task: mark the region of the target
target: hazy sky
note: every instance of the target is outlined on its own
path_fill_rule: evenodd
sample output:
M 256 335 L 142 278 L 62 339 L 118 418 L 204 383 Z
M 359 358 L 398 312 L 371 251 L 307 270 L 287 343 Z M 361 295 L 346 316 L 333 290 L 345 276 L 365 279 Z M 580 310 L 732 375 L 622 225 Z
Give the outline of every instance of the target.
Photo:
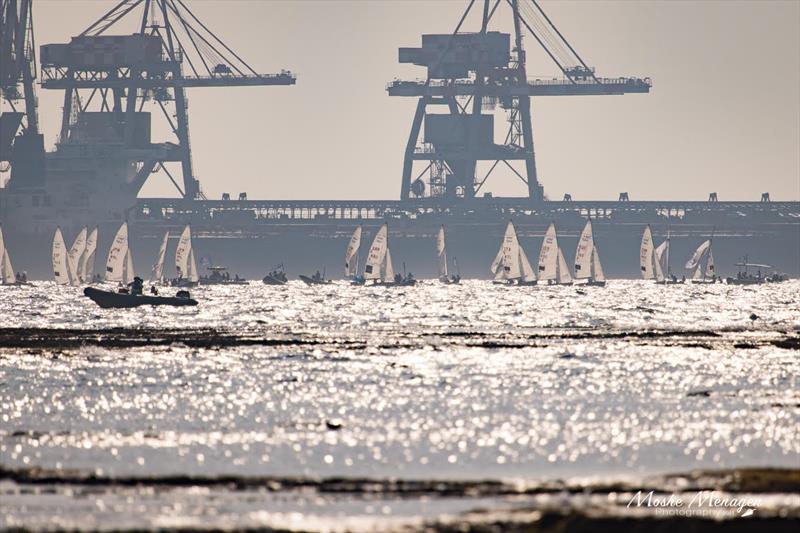
M 652 76 L 654 87 L 650 95 L 587 97 L 542 97 L 533 100 L 533 127 L 540 178 L 550 199 L 569 191 L 576 199 L 615 199 L 619 191 L 628 191 L 632 199 L 705 199 L 709 191 L 717 191 L 721 199 L 755 199 L 768 190 L 774 199 L 800 200 L 800 1 L 545 1 L 540 4 L 588 64 L 596 67 L 599 76 Z M 296 87 L 204 88 L 189 90 L 190 127 L 196 173 L 208 198 L 247 191 L 250 198 L 394 199 L 399 197 L 402 157 L 416 103 L 412 98 L 388 97 L 384 84 L 394 78 L 424 78 L 423 68 L 397 64 L 397 47 L 419 46 L 421 33 L 451 33 L 467 2 L 459 0 L 290 1 L 264 0 L 196 0 L 188 3 L 198 16 L 260 73 L 292 69 L 299 77 Z M 66 42 L 114 4 L 104 0 L 35 0 L 36 43 Z M 47 144 L 53 145 L 58 131 L 62 98 L 59 91 L 39 91 L 40 113 Z M 530 37 L 526 41 L 529 75 L 556 76 L 556 70 Z M 487 182 L 486 189 L 497 194 L 524 195 L 525 186 L 507 173 Z M 166 178 L 155 175 L 146 186 L 141 196 L 176 194 Z M 509 30 L 509 8 L 503 6 L 494 19 L 495 28 Z M 476 30 L 477 20 L 472 17 L 464 29 Z

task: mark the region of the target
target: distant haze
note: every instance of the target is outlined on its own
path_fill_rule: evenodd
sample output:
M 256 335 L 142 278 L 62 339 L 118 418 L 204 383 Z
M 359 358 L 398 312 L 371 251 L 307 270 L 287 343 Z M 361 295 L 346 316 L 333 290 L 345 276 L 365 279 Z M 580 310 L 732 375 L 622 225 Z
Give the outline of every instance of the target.
M 800 2 L 792 1 L 542 1 L 542 7 L 583 58 L 602 76 L 652 76 L 654 87 L 650 95 L 590 97 L 545 97 L 533 99 L 533 125 L 539 174 L 548 198 L 558 199 L 567 191 L 576 199 L 615 199 L 620 191 L 629 191 L 631 199 L 705 199 L 712 190 L 722 199 L 756 200 L 767 190 L 774 200 L 800 200 Z M 196 15 L 259 72 L 269 73 L 289 69 L 298 75 L 297 86 L 189 90 L 190 127 L 195 171 L 208 198 L 247 191 L 250 198 L 287 199 L 399 199 L 402 157 L 415 107 L 415 99 L 387 96 L 384 84 L 394 78 L 424 78 L 424 68 L 398 64 L 397 47 L 419 46 L 421 33 L 451 33 L 467 3 L 462 1 L 218 1 L 186 2 Z M 116 3 L 103 0 L 34 0 L 37 45 L 68 41 Z M 53 146 L 59 127 L 62 92 L 39 90 L 40 116 L 47 144 Z M 525 41 L 530 76 L 556 77 L 557 70 L 529 36 Z M 497 195 L 525 195 L 525 186 L 507 173 L 488 183 L 486 189 Z M 141 196 L 175 196 L 176 192 L 165 176 L 153 175 Z M 509 8 L 503 3 L 493 27 L 510 31 Z M 171 140 L 162 122 L 155 140 Z M 471 17 L 464 29 L 475 32 L 478 19 Z

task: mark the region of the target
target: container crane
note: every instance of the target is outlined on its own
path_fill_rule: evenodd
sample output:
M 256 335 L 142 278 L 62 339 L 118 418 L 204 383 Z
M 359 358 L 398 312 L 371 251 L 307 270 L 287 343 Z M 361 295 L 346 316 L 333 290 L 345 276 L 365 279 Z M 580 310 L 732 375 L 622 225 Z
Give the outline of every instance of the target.
M 427 79 L 414 81 L 395 80 L 387 85 L 388 95 L 419 98 L 405 152 L 401 188 L 401 199 L 420 198 L 439 198 L 447 201 L 474 198 L 495 169 L 501 162 L 527 185 L 529 199 L 540 202 L 545 197 L 537 173 L 531 119 L 531 96 L 612 95 L 650 92 L 650 78 L 601 78 L 586 64 L 545 13 L 536 0 L 484 0 L 480 31 L 471 34 L 461 29 L 477 0 L 470 0 L 453 33 L 423 35 L 420 48 L 399 48 L 399 62 L 427 67 Z M 527 31 L 559 69 L 563 79 L 528 79 L 526 71 L 526 53 L 523 47 L 523 37 Z M 501 6 L 508 8 L 513 24 L 513 43 L 511 34 L 489 30 L 489 25 Z M 494 108 L 498 104 L 508 113 L 509 129 L 501 144 L 494 141 Z M 484 177 L 475 175 L 478 161 L 493 161 Z M 416 161 L 428 162 L 427 166 L 412 180 Z M 444 106 L 448 113 L 428 113 L 428 106 Z M 524 169 L 521 173 L 509 161 L 524 161 Z
M 137 192 L 151 173 L 160 169 L 165 172 L 185 200 L 203 198 L 200 183 L 195 177 L 192 162 L 188 118 L 187 88 L 294 85 L 297 78 L 289 71 L 272 74 L 259 74 L 204 24 L 187 6 L 183 0 L 122 0 L 67 44 L 49 44 L 41 47 L 41 84 L 43 88 L 65 90 L 60 144 L 108 142 L 109 137 L 121 142 L 127 158 L 136 162 L 136 174 L 129 178 L 128 186 Z M 150 143 L 150 114 L 142 112 L 144 104 L 151 100 L 155 102 L 175 135 L 177 142 Z M 165 166 L 166 162 L 179 162 L 182 170 L 182 187 Z M 128 21 L 135 22 L 134 33 L 122 33 L 118 30 Z M 172 106 L 174 115 L 167 108 Z

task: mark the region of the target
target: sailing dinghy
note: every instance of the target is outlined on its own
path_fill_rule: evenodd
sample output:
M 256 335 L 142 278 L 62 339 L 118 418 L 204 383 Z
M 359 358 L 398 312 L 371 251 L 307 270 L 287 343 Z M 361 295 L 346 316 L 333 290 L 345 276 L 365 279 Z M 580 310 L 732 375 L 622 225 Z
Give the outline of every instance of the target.
M 517 233 L 513 222 L 509 221 L 498 253 L 490 268 L 494 275 L 494 282 L 502 284 L 537 285 L 537 280 L 536 274 L 531 265 L 524 250 L 519 243 Z
M 686 262 L 685 267 L 688 271 L 692 272 L 691 278 L 693 283 L 708 284 L 715 283 L 719 280 L 716 274 L 712 248 L 712 239 L 709 239 L 700 244 L 690 259 Z
M 573 280 L 562 251 L 558 243 L 556 228 L 554 223 L 551 223 L 546 232 L 540 252 L 538 265 L 539 273 L 539 280 L 544 281 L 550 285 L 554 284 L 559 285 L 573 285 Z
M 26 285 L 28 284 L 24 277 L 25 276 L 19 276 L 24 279 L 18 279 L 13 268 L 8 250 L 5 244 L 4 236 L 2 231 L 2 227 L 0 227 L 0 284 L 5 285 Z
M 192 245 L 191 228 L 187 225 L 181 235 L 176 251 L 176 269 L 178 274 L 178 278 L 172 281 L 172 286 L 183 287 L 193 287 L 197 285 L 199 280 L 199 276 Z
M 81 266 L 83 261 L 83 257 L 86 251 L 86 247 L 88 234 L 88 229 L 85 225 L 80 231 L 73 243 L 68 255 L 68 264 L 70 271 L 70 277 L 75 285 L 84 282 L 81 270 Z
M 388 224 L 383 224 L 376 235 L 369 250 L 364 272 L 363 276 L 365 280 L 373 280 L 374 285 L 390 287 L 395 286 L 411 286 L 416 284 L 416 280 L 411 275 L 404 277 L 399 275 L 395 276 L 392 261 L 391 254 L 388 243 Z
M 166 231 L 161 243 L 156 263 L 153 265 L 150 282 L 162 284 L 165 282 L 164 269 L 169 236 L 169 231 Z
M 640 268 L 643 279 L 648 280 L 654 280 L 658 283 L 664 283 L 665 279 L 661 262 L 657 259 L 650 225 L 647 225 L 643 233 L 640 249 Z
M 98 233 L 98 227 L 96 226 L 88 235 L 86 242 L 85 250 L 80 260 L 80 263 L 78 269 L 78 276 L 86 283 L 91 283 L 96 281 L 94 272 L 96 252 Z
M 125 221 L 117 232 L 110 248 L 106 264 L 105 281 L 110 282 L 116 282 L 125 285 L 132 283 L 135 276 L 133 265 L 132 254 L 129 248 L 128 241 L 128 225 Z
M 588 220 L 579 239 L 576 251 L 575 266 L 575 279 L 587 279 L 586 285 L 591 286 L 605 286 L 606 282 L 599 255 L 593 234 L 593 228 L 591 220 Z
M 55 231 L 52 246 L 52 263 L 55 283 L 59 285 L 72 285 L 72 281 L 70 277 L 70 268 L 68 262 L 68 252 L 64 241 L 62 232 L 60 227 L 57 227 Z
M 359 259 L 362 234 L 362 227 L 360 224 L 354 231 L 347 245 L 345 256 L 345 278 L 351 279 L 354 284 L 363 284 L 364 279 L 358 275 L 359 265 Z
M 437 241 L 436 243 L 439 275 L 439 282 L 446 284 L 458 284 L 460 281 L 460 275 L 454 275 L 450 276 L 448 273 L 448 268 L 444 225 L 441 225 L 437 235 Z

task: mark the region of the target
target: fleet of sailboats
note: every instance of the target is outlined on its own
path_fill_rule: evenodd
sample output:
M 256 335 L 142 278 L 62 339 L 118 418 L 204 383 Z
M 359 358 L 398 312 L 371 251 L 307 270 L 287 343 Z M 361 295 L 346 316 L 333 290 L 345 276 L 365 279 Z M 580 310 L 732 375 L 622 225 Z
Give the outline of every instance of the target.
M 524 249 L 513 221 L 507 223 L 500 247 L 490 268 L 496 283 L 514 285 L 568 285 L 584 280 L 586 286 L 605 286 L 607 282 L 601 261 L 592 221 L 588 219 L 579 237 L 572 271 L 565 258 L 554 223 L 549 224 L 544 236 L 536 266 L 532 266 Z M 128 223 L 124 222 L 120 226 L 110 247 L 103 276 L 94 273 L 99 228 L 82 227 L 68 249 L 61 228 L 57 227 L 53 236 L 51 253 L 53 278 L 58 285 L 76 285 L 102 281 L 130 285 L 135 277 L 132 253 L 129 244 Z M 363 229 L 360 225 L 355 228 L 345 249 L 344 276 L 358 286 L 370 281 L 372 285 L 390 286 L 413 285 L 417 283 L 412 274 L 402 275 L 395 273 L 389 241 L 388 223 L 383 223 L 374 236 L 362 272 L 359 267 Z M 640 269 L 642 278 L 661 284 L 683 283 L 687 279 L 678 280 L 670 269 L 671 235 L 667 229 L 666 239 L 656 246 L 651 226 L 647 225 L 643 232 L 640 247 Z M 187 224 L 179 238 L 175 256 L 175 265 L 178 277 L 171 282 L 172 286 L 191 287 L 203 280 L 199 276 L 192 241 L 191 227 Z M 698 246 L 684 266 L 692 283 L 722 283 L 716 271 L 712 236 Z M 435 235 L 438 281 L 447 284 L 460 283 L 460 273 L 453 275 L 449 267 L 445 225 L 441 225 Z M 3 233 L 0 227 L 0 285 L 26 284 L 25 276 L 14 271 Z M 166 283 L 165 264 L 170 234 L 168 230 L 162 238 L 150 281 L 154 284 Z M 735 278 L 727 278 L 727 283 L 740 284 L 787 280 L 786 274 L 776 274 L 751 276 L 746 271 Z M 300 277 L 310 285 L 331 283 L 321 274 Z M 745 259 L 744 267 L 773 268 L 768 265 L 750 264 Z M 285 276 L 279 284 L 285 284 Z

